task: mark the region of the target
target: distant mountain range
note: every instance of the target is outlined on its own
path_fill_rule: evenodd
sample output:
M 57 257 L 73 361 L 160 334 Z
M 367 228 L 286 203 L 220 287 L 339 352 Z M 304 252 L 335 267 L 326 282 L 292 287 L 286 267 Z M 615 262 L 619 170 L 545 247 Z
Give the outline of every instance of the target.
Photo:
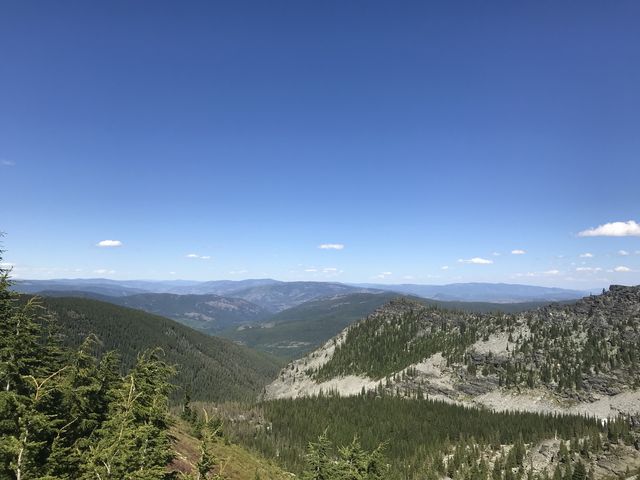
M 336 334 L 354 321 L 367 315 L 384 303 L 399 295 L 406 295 L 428 299 L 444 308 L 477 312 L 512 312 L 535 308 L 545 303 L 573 301 L 584 296 L 588 292 L 521 285 L 474 283 L 437 286 L 408 284 L 396 285 L 363 284 L 357 285 L 327 282 L 283 282 L 269 279 L 229 280 L 204 282 L 184 281 L 120 281 L 104 279 L 60 279 L 56 280 L 24 280 L 15 282 L 14 289 L 20 292 L 53 297 L 84 297 L 128 307 L 167 317 L 208 334 L 220 334 L 243 344 L 287 358 L 295 358 L 308 352 Z
M 89 298 L 168 317 L 197 330 L 214 335 L 219 330 L 249 323 L 261 322 L 269 318 L 273 314 L 258 305 L 239 298 L 221 296 L 212 294 L 198 295 L 188 294 L 182 295 L 167 293 L 143 293 L 124 296 L 109 296 L 92 292 L 71 290 L 47 290 L 37 293 L 46 297 L 66 297 Z
M 506 303 L 539 302 L 541 301 L 550 302 L 579 299 L 592 293 L 601 293 L 597 291 L 581 291 L 550 287 L 546 287 L 516 284 L 496 283 L 454 283 L 456 284 L 438 285 L 404 284 L 393 285 L 367 284 L 357 284 L 357 286 L 367 288 L 375 288 L 437 300 L 448 301 Z
M 253 302 L 268 310 L 276 312 L 310 300 L 328 296 L 359 292 L 374 293 L 389 291 L 445 301 L 508 303 L 574 300 L 596 292 L 516 284 L 494 283 L 458 283 L 443 285 L 401 284 L 348 284 L 333 282 L 284 282 L 271 279 L 224 280 L 203 282 L 179 280 L 161 281 L 132 280 L 124 281 L 105 279 L 55 279 L 51 280 L 21 280 L 15 282 L 14 289 L 24 293 L 36 293 L 44 291 L 65 290 L 85 291 L 112 296 L 123 296 L 141 293 L 166 293 L 181 294 L 210 294 L 240 298 Z

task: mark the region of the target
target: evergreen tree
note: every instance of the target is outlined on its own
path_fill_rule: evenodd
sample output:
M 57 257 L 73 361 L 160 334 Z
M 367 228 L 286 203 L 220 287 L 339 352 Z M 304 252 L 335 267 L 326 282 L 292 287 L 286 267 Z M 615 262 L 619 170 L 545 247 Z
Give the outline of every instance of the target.
M 587 472 L 585 467 L 582 461 L 578 461 L 578 462 L 575 466 L 572 476 L 572 480 L 586 480 L 587 476 Z

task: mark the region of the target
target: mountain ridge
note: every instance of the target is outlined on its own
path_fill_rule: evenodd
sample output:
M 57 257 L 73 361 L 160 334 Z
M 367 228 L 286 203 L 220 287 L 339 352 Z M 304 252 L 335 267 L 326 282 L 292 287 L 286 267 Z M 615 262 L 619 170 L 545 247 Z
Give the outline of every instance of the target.
M 444 401 L 486 406 L 497 409 L 518 409 L 540 411 L 570 411 L 598 415 L 604 418 L 618 411 L 632 410 L 640 415 L 640 360 L 635 352 L 640 330 L 640 287 L 613 286 L 605 294 L 586 297 L 573 304 L 544 306 L 535 310 L 513 314 L 478 314 L 427 308 L 413 300 L 403 298 L 390 302 L 346 329 L 312 353 L 291 363 L 281 371 L 279 378 L 267 387 L 266 398 L 298 397 L 334 390 L 345 396 L 382 388 L 402 392 L 410 397 L 423 394 Z

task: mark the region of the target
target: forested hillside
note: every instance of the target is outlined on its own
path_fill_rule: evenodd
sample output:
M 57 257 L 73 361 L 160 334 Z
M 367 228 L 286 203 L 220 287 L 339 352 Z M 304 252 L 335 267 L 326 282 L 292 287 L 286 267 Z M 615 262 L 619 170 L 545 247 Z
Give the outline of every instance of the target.
M 272 458 L 278 458 L 290 471 L 299 472 L 306 466 L 306 446 L 324 432 L 336 446 L 349 446 L 355 436 L 364 449 L 373 450 L 380 446 L 391 468 L 383 478 L 420 480 L 444 478 L 479 480 L 549 479 L 558 470 L 563 480 L 568 470 L 570 479 L 574 470 L 584 467 L 584 480 L 589 470 L 591 478 L 600 478 L 615 474 L 630 476 L 640 467 L 637 432 L 633 432 L 628 418 L 618 417 L 604 425 L 595 419 L 582 416 L 510 412 L 497 413 L 425 399 L 411 399 L 388 395 L 382 390 L 357 396 L 339 397 L 331 395 L 271 401 L 258 405 L 252 414 L 262 420 L 251 423 L 233 423 L 234 438 Z M 325 440 L 323 446 L 329 459 L 339 453 Z M 339 475 L 313 478 L 342 479 Z
M 241 326 L 219 332 L 219 334 L 256 349 L 268 352 L 286 359 L 295 359 L 316 348 L 351 324 L 375 311 L 379 307 L 395 298 L 400 297 L 397 293 L 385 292 L 383 293 L 354 293 L 309 301 L 276 314 L 261 323 Z M 503 304 L 476 302 L 444 302 L 410 297 L 415 301 L 426 306 L 437 306 L 444 309 L 481 313 L 485 312 L 503 312 L 510 313 L 523 311 L 549 304 L 538 302 Z
M 555 304 L 520 313 L 476 313 L 448 310 L 403 298 L 393 300 L 359 322 L 355 323 L 319 349 L 293 362 L 280 372 L 279 378 L 267 387 L 267 398 L 308 395 L 332 388 L 347 395 L 382 387 L 389 392 L 402 392 L 407 396 L 427 395 L 467 404 L 479 404 L 501 409 L 555 410 L 585 412 L 604 417 L 619 411 L 640 413 L 640 359 L 637 349 L 640 338 L 640 287 L 613 286 L 601 295 L 587 297 L 573 304 Z
M 602 295 L 588 297 L 574 304 L 549 306 L 518 314 L 471 314 L 424 306 L 408 300 L 394 301 L 385 308 L 349 329 L 343 342 L 336 346 L 333 356 L 315 372 L 316 378 L 324 379 L 347 374 L 362 374 L 375 379 L 383 378 L 440 353 L 449 366 L 459 365 L 464 367 L 463 378 L 469 380 L 480 378 L 487 382 L 496 377 L 500 386 L 533 388 L 540 385 L 566 395 L 576 392 L 595 393 L 612 393 L 626 387 L 640 387 L 640 356 L 636 348 L 640 341 L 640 287 L 613 287 Z M 485 347 L 506 336 L 504 351 Z
M 263 323 L 238 327 L 220 332 L 221 335 L 253 348 L 271 353 L 280 357 L 290 359 L 297 358 L 312 350 L 357 320 L 367 315 L 396 296 L 396 294 L 386 293 L 373 294 L 369 293 L 356 293 L 306 302 L 276 314 Z
M 166 363 L 177 366 L 174 383 L 182 388 L 190 387 L 192 398 L 200 400 L 215 401 L 234 399 L 250 399 L 255 397 L 269 380 L 274 378 L 280 365 L 274 358 L 235 344 L 230 341 L 200 333 L 169 319 L 140 311 L 85 298 L 41 298 L 42 306 L 53 314 L 63 342 L 67 345 L 75 347 L 81 344 L 88 335 L 95 334 L 99 341 L 95 354 L 99 354 L 113 349 L 120 353 L 124 367 L 129 368 L 134 364 L 138 353 L 144 349 L 158 347 L 164 352 Z M 180 397 L 183 393 L 175 393 L 174 398 Z
M 242 299 L 209 294 L 205 295 L 181 295 L 166 293 L 161 294 L 153 293 L 140 294 L 104 299 L 112 303 L 138 309 L 173 319 L 190 327 L 210 334 L 214 334 L 222 329 L 239 325 L 262 321 L 271 316 L 269 312 L 257 305 Z

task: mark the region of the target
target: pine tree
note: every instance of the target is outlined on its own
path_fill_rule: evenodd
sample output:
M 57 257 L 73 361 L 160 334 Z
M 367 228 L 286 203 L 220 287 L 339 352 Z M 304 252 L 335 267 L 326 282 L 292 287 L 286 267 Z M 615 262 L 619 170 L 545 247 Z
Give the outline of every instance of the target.
M 140 355 L 136 366 L 125 378 L 116 390 L 116 401 L 111 405 L 108 418 L 93 436 L 87 460 L 83 467 L 84 479 L 100 478 L 104 480 L 159 480 L 165 478 L 165 467 L 171 458 L 170 442 L 167 431 L 168 427 L 168 410 L 167 397 L 171 387 L 168 381 L 174 370 L 159 359 L 160 351 L 154 350 Z
M 586 468 L 585 468 L 584 464 L 580 461 L 578 461 L 578 462 L 575 466 L 572 476 L 572 480 L 586 480 L 587 474 Z

